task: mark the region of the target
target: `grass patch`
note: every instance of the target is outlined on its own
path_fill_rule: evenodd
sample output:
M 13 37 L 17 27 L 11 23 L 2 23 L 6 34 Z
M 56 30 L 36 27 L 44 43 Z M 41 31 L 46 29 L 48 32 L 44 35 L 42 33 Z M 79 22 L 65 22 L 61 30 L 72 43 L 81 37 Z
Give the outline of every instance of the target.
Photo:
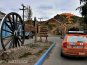
M 33 53 L 30 52 L 26 53 L 19 57 L 19 58 L 23 58 L 28 56 L 29 55 L 33 55 L 31 54 Z
M 39 52 L 34 55 L 37 55 L 38 56 L 42 54 L 43 52 L 43 50 L 40 50 Z

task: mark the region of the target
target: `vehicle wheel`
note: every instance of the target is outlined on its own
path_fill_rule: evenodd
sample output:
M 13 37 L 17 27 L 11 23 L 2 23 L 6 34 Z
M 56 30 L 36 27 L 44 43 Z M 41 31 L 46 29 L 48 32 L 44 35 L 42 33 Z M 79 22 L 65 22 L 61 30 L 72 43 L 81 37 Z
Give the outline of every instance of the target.
M 61 56 L 64 57 L 65 56 L 61 50 Z

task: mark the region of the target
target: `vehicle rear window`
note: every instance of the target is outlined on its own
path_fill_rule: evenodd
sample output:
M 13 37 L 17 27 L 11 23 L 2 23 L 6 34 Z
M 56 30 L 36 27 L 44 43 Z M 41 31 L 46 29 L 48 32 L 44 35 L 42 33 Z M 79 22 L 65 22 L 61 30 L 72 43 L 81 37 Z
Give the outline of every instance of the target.
M 66 41 L 71 42 L 87 42 L 87 37 L 83 36 L 68 36 L 68 40 Z

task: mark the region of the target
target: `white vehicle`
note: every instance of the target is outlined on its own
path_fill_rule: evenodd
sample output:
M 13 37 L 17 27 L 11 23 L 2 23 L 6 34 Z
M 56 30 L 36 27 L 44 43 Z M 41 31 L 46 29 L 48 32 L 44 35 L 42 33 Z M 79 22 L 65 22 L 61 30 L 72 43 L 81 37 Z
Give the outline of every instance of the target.
M 31 32 L 25 32 L 25 38 L 30 39 L 28 38 L 33 38 L 33 33 Z

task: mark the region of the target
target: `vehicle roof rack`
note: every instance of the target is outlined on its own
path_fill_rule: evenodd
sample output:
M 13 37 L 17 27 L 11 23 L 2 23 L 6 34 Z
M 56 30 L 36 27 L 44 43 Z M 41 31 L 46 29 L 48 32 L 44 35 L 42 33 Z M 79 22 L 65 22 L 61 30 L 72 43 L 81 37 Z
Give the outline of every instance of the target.
M 84 31 L 67 31 L 67 34 L 86 34 L 86 32 Z

